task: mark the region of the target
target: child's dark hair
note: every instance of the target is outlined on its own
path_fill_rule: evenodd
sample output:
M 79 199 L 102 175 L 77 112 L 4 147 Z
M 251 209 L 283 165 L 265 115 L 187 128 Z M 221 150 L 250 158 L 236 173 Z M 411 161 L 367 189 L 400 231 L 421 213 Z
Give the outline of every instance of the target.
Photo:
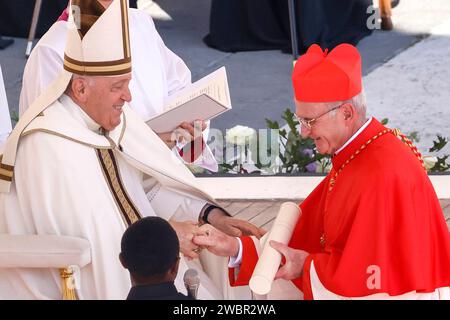
M 180 250 L 178 238 L 175 231 L 167 221 L 158 217 L 145 217 L 132 224 L 125 232 L 122 238 L 121 245 L 121 255 L 130 273 L 141 277 L 162 276 L 168 272 L 173 267 L 179 256 L 179 250 Z

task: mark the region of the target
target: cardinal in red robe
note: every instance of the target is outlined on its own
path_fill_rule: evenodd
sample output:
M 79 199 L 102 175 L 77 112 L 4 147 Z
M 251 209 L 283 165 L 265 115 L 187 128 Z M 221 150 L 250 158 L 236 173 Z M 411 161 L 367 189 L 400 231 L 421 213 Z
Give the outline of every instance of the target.
M 296 114 L 300 124 L 302 137 L 314 139 L 318 152 L 332 155 L 332 170 L 300 205 L 301 213 L 288 246 L 274 242 L 270 244 L 284 256 L 276 277 L 289 280 L 304 293 L 304 299 L 344 299 L 348 298 L 381 299 L 450 299 L 450 237 L 437 196 L 424 168 L 420 153 L 400 131 L 387 128 L 374 118 L 366 118 L 366 105 L 362 87 L 361 58 L 356 48 L 347 44 L 342 44 L 329 53 L 314 44 L 296 63 L 292 77 L 296 103 Z M 229 276 L 232 285 L 247 285 L 258 260 L 257 240 L 245 236 L 239 239 L 219 237 L 210 226 L 205 226 L 208 236 L 198 236 L 194 240 L 197 244 L 206 245 L 215 253 L 233 256 Z M 228 243 L 228 250 L 222 250 L 224 243 Z M 214 243 L 217 239 L 223 242 L 220 246 Z

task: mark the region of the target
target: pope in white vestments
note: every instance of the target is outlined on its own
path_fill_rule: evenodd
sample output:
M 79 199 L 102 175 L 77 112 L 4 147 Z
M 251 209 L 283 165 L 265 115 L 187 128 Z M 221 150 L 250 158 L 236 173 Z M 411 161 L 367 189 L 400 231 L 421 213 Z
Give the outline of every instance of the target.
M 191 72 L 182 59 L 170 50 L 164 43 L 157 31 L 151 17 L 144 11 L 131 8 L 129 12 L 130 37 L 131 51 L 133 55 L 132 64 L 133 68 L 132 72 L 133 76 L 130 86 L 133 98 L 130 104 L 131 108 L 139 114 L 144 121 L 164 111 L 164 102 L 166 98 L 191 83 Z M 44 90 L 55 80 L 63 68 L 64 52 L 68 29 L 68 23 L 64 21 L 57 21 L 44 35 L 36 45 L 28 59 L 24 72 L 22 87 L 19 104 L 19 115 L 22 115 L 25 111 Z M 210 149 L 206 146 L 201 156 L 193 163 L 213 171 L 218 171 L 217 163 Z M 98 2 L 99 6 L 108 6 L 112 1 L 103 0 Z M 204 140 L 208 139 L 208 128 L 204 133 Z M 182 148 L 182 143 L 177 145 Z
M 91 263 L 80 271 L 79 297 L 83 299 L 125 299 L 131 285 L 127 272 L 119 264 L 120 239 L 126 227 L 143 216 L 156 215 L 172 220 L 197 220 L 206 203 L 215 203 L 184 165 L 128 105 L 131 95 L 128 86 L 131 79 L 131 52 L 128 40 L 127 0 L 116 0 L 97 17 L 89 7 L 82 7 L 90 1 L 74 0 L 81 8 L 81 30 L 70 28 L 65 52 L 64 69 L 60 75 L 23 115 L 8 139 L 0 157 L 2 172 L 0 176 L 0 233 L 13 234 L 62 235 L 86 238 L 91 244 Z M 0 273 L 0 299 L 57 299 L 61 297 L 59 270 L 33 269 L 2 269 Z M 201 283 L 199 299 L 223 298 L 226 290 L 217 287 L 221 280 L 211 281 L 200 269 Z M 215 215 L 216 223 L 233 225 L 243 230 L 252 230 L 252 226 L 228 217 Z M 176 285 L 179 291 L 186 292 L 181 279 L 188 264 L 182 259 Z M 223 263 L 223 280 L 227 277 Z

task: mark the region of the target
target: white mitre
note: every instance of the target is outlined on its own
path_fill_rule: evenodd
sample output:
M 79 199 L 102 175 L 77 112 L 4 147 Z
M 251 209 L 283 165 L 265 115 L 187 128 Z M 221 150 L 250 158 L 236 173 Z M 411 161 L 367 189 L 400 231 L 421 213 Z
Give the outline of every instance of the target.
M 114 0 L 106 10 L 97 0 L 72 0 L 68 24 L 68 33 L 64 61 L 64 69 L 58 77 L 33 103 L 21 117 L 5 144 L 3 152 L 0 156 L 0 192 L 9 193 L 14 173 L 14 166 L 18 147 L 22 133 L 31 122 L 64 93 L 71 79 L 73 74 L 92 76 L 114 76 L 126 74 L 131 72 L 131 59 L 128 17 L 128 0 Z

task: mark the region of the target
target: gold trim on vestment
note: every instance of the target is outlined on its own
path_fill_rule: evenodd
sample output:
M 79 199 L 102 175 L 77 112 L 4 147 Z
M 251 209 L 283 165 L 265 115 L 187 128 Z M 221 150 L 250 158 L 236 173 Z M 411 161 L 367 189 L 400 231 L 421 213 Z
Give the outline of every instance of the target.
M 10 171 L 12 172 L 14 168 L 13 166 L 2 164 L 4 163 L 0 163 L 0 169 L 7 170 L 5 171 Z M 1 157 L 0 160 L 1 162 Z
M 0 180 L 9 181 L 7 182 L 12 182 L 12 177 L 2 175 L 1 173 L 0 175 Z
M 120 176 L 120 172 L 115 159 L 114 154 L 112 150 L 98 149 L 97 148 L 96 152 L 98 156 L 101 167 L 106 181 L 108 185 L 119 210 L 126 225 L 129 226 L 138 220 L 142 217 L 137 208 L 132 202 L 121 180 Z
M 96 145 L 90 144 L 62 134 L 57 132 L 46 129 L 41 128 L 37 129 L 32 129 L 21 134 L 21 138 L 37 132 L 42 132 L 54 135 L 68 140 L 82 144 L 92 148 L 99 149 L 111 149 L 115 146 L 114 145 L 106 146 Z
M 7 170 L 0 168 L 0 175 L 2 175 L 7 177 L 12 178 L 13 174 L 13 171 Z
M 1 162 L 3 158 L 3 155 L 0 155 L 0 180 L 4 180 L 10 182 L 12 181 L 14 167 L 9 165 L 6 165 L 2 163 Z

